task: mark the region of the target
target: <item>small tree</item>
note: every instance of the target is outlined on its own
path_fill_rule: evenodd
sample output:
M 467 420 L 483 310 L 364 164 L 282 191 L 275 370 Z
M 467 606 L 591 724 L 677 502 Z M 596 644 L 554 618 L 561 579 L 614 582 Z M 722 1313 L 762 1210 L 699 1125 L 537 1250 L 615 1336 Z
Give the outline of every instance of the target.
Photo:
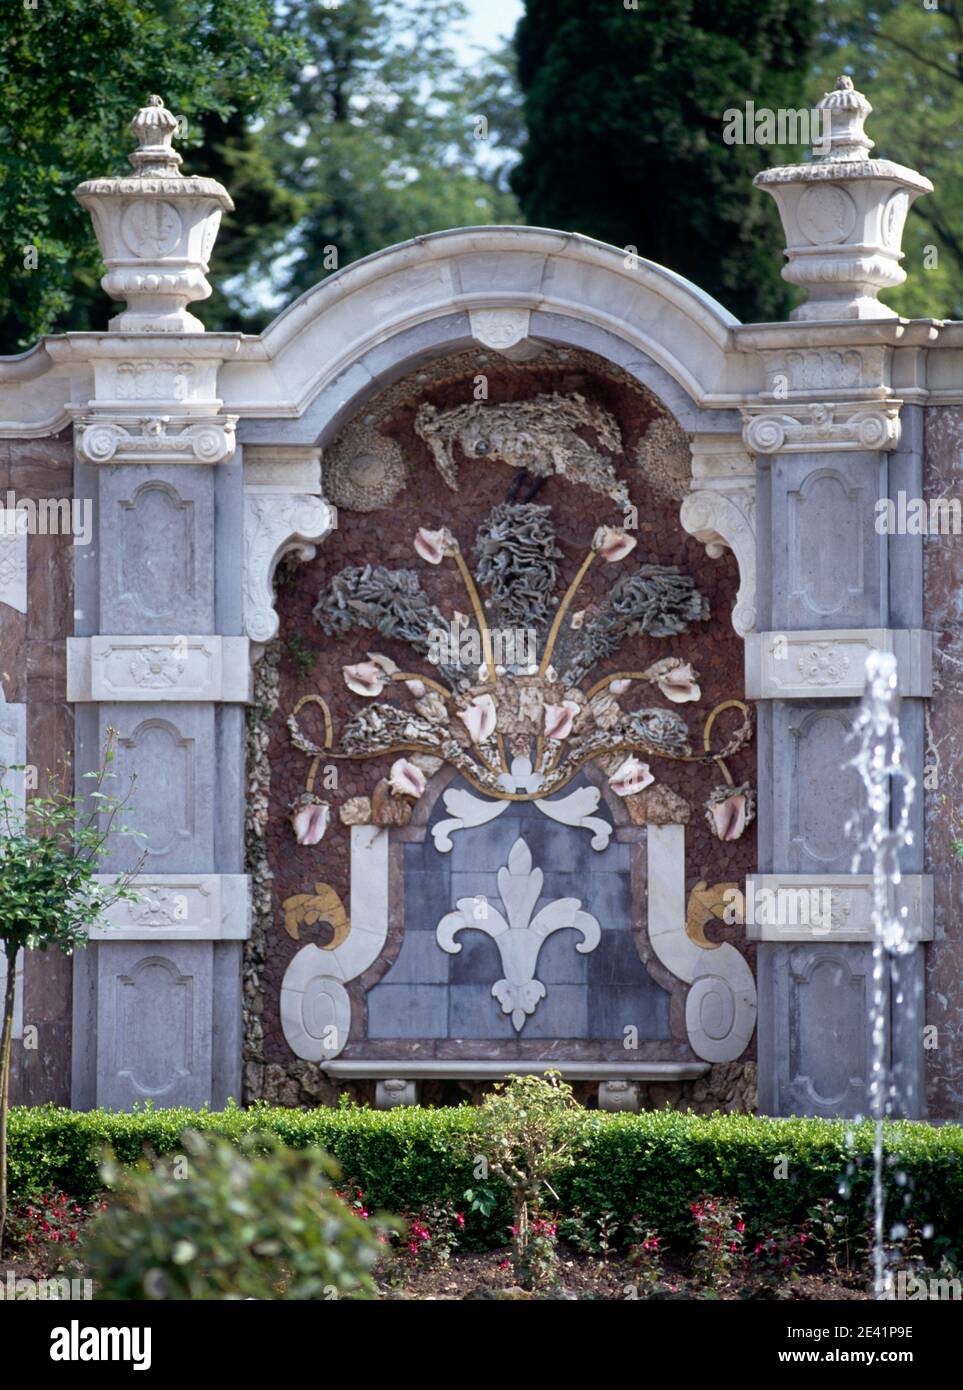
M 513 1208 L 513 1265 L 517 1282 L 524 1288 L 532 1287 L 534 1279 L 530 1248 L 531 1219 L 538 1210 L 543 1186 L 549 1188 L 548 1179 L 552 1173 L 575 1162 L 571 1152 L 576 1136 L 566 1119 L 576 1107 L 571 1089 L 556 1071 L 547 1071 L 543 1077 L 510 1075 L 507 1082 L 498 1084 L 479 1108 L 480 1123 L 478 1139 L 490 1170 L 506 1182 L 511 1192 Z
M 110 795 L 104 787 L 113 774 L 115 731 L 110 728 L 100 770 L 82 775 L 94 784 L 84 797 L 71 793 L 71 769 L 66 761 L 56 773 L 49 774 L 46 795 L 34 795 L 21 807 L 9 789 L 0 786 L 0 945 L 6 958 L 6 981 L 0 1037 L 0 1252 L 2 1256 L 7 1212 L 7 1134 L 17 960 L 22 949 L 46 951 L 52 945 L 68 955 L 86 943 L 89 930 L 115 900 L 137 897 L 129 882 L 142 866 L 143 855 L 133 869 L 108 885 L 94 881 L 112 833 L 138 834 L 117 823 L 117 817 L 128 802 L 134 781 L 133 774 L 123 798 Z M 0 768 L 0 773 L 26 768 Z

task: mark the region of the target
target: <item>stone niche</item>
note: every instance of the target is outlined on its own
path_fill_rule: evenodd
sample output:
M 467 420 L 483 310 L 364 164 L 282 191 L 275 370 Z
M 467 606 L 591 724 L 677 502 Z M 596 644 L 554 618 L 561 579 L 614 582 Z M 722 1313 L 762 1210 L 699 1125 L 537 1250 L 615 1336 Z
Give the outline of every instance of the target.
M 417 1079 L 425 1101 L 473 1094 L 511 1064 L 559 1063 L 591 1104 L 602 1084 L 642 1083 L 641 1102 L 751 1108 L 754 1102 L 752 945 L 717 912 L 699 912 L 705 889 L 738 884 L 755 865 L 754 822 L 736 839 L 719 840 L 704 805 L 723 778 L 718 765 L 700 760 L 706 719 L 719 703 L 743 698 L 743 645 L 730 620 L 740 576 L 730 551 L 715 559 L 679 523 L 680 504 L 691 488 L 688 439 L 658 399 L 617 367 L 581 350 L 541 348 L 521 362 L 480 348 L 434 362 L 382 391 L 345 425 L 323 454 L 324 495 L 338 506 L 338 526 L 310 562 L 283 565 L 278 577 L 279 635 L 260 660 L 249 744 L 252 783 L 259 786 L 248 837 L 256 919 L 246 959 L 246 1092 L 289 1103 L 334 1102 L 339 1089 L 371 1100 L 377 1083 L 410 1100 Z M 427 788 L 415 802 L 384 787 L 399 754 L 336 758 L 348 721 L 373 703 L 348 689 L 341 670 L 377 653 L 406 673 L 442 679 L 407 643 L 359 627 L 332 639 L 311 616 L 319 597 L 345 569 L 367 565 L 412 570 L 447 622 L 470 632 L 475 620 L 455 563 L 428 564 L 412 548 L 417 531 L 451 531 L 470 570 L 476 568 L 476 533 L 494 507 L 509 500 L 549 507 L 559 557 L 540 643 L 600 526 L 629 526 L 637 548 L 619 564 L 593 563 L 564 617 L 558 651 L 622 576 L 642 565 L 676 566 L 705 598 L 708 615 L 674 636 L 632 635 L 580 680 L 583 692 L 621 670 L 639 672 L 667 656 L 696 668 L 700 698 L 675 704 L 654 683 L 634 682 L 623 707 L 661 709 L 688 725 L 692 760 L 647 757 L 655 783 L 624 798 L 607 785 L 613 764 L 588 760 L 563 787 L 538 799 L 496 802 L 448 761 L 426 764 Z M 317 844 L 298 844 L 290 816 L 309 789 L 327 808 L 327 828 Z M 726 763 L 735 787 L 755 783 L 755 746 L 750 739 Z M 717 753 L 742 717 L 732 709 L 720 713 L 710 744 Z M 493 430 L 480 434 L 469 408 L 481 389 Z M 313 759 L 297 746 L 288 720 L 301 701 L 297 731 L 323 751 Z M 545 933 L 531 963 L 520 964 L 539 916 Z M 397 684 L 379 699 L 410 711 L 413 699 Z M 503 918 L 517 937 L 510 949 L 500 940 Z M 332 726 L 330 741 L 316 696 L 325 702 Z M 542 987 L 504 989 L 523 976 Z

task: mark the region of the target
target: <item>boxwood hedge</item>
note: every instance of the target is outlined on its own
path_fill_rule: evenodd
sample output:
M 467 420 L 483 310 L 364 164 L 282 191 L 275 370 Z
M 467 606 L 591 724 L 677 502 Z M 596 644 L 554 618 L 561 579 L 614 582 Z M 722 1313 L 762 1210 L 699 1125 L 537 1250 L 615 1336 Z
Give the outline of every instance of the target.
M 563 1214 L 577 1206 L 589 1216 L 608 1209 L 624 1220 L 638 1212 L 679 1250 L 688 1247 L 693 1230 L 688 1204 L 704 1192 L 737 1199 L 744 1212 L 750 1237 L 800 1222 L 821 1198 L 832 1198 L 848 1217 L 852 1236 L 862 1234 L 871 1197 L 873 1128 L 870 1123 L 655 1111 L 636 1115 L 577 1110 L 565 1119 L 577 1134 L 577 1161 L 552 1182 Z M 102 1190 L 98 1158 L 108 1144 L 122 1162 L 134 1162 L 147 1148 L 159 1155 L 174 1150 L 185 1127 L 216 1131 L 232 1139 L 252 1130 L 268 1130 L 293 1148 L 317 1144 L 337 1157 L 345 1175 L 361 1185 L 367 1205 L 394 1212 L 415 1211 L 448 1198 L 464 1209 L 466 1189 L 479 1187 L 474 1108 L 399 1108 L 382 1112 L 354 1106 L 303 1111 L 257 1105 L 246 1109 L 232 1105 L 221 1112 L 143 1108 L 130 1113 L 72 1111 L 51 1106 L 13 1108 L 10 1117 L 10 1181 L 12 1197 L 18 1201 L 58 1189 L 86 1201 Z M 963 1127 L 897 1121 L 886 1125 L 884 1177 L 890 1217 L 908 1212 L 919 1226 L 931 1225 L 940 1251 L 963 1263 Z M 498 1202 L 488 1217 L 473 1213 L 468 1224 L 471 1245 L 504 1244 L 508 1221 L 507 1195 L 494 1179 L 489 1185 Z

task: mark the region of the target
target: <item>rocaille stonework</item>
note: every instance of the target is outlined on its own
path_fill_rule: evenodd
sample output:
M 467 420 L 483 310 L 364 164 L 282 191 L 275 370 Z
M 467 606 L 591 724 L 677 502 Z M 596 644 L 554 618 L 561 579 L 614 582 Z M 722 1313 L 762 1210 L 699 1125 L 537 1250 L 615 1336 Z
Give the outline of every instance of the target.
M 447 527 L 470 557 L 479 525 L 515 491 L 550 511 L 558 550 L 556 596 L 565 591 L 598 525 L 620 526 L 626 504 L 637 509 L 637 551 L 617 576 L 639 563 L 678 566 L 707 602 L 708 619 L 675 637 L 636 637 L 592 670 L 591 681 L 667 658 L 695 665 L 702 687 L 698 704 L 665 704 L 666 717 L 689 715 L 690 736 L 699 746 L 707 712 L 742 693 L 742 645 L 728 620 L 739 578 L 732 557 L 715 560 L 679 526 L 677 494 L 685 485 L 678 429 L 655 398 L 620 370 L 583 351 L 550 351 L 518 364 L 482 349 L 442 360 L 383 391 L 340 435 L 333 448 L 342 460 L 345 443 L 388 440 L 404 461 L 407 482 L 384 508 L 352 510 L 340 492 L 339 527 L 309 563 L 284 565 L 277 578 L 280 634 L 261 660 L 248 732 L 248 868 L 253 877 L 254 924 L 245 959 L 245 1094 L 291 1104 L 331 1103 L 339 1092 L 372 1100 L 374 1080 L 329 1079 L 323 1064 L 294 1057 L 281 1029 L 280 985 L 293 958 L 306 944 L 331 945 L 335 927 L 309 905 L 318 889 L 346 909 L 351 902 L 349 821 L 365 820 L 380 803 L 393 758 L 316 759 L 314 790 L 331 808 L 320 844 L 297 844 L 288 813 L 304 796 L 310 760 L 293 743 L 287 716 L 307 695 L 320 694 L 338 731 L 364 704 L 346 686 L 341 669 L 362 663 L 373 649 L 414 675 L 434 673 L 402 643 L 365 630 L 326 640 L 311 613 L 335 576 L 355 566 L 419 567 L 412 543 L 418 531 Z M 573 400 L 583 419 L 578 456 L 605 464 L 575 484 L 562 474 L 538 478 L 487 454 L 466 456 L 457 437 L 449 445 L 457 470 L 457 492 L 442 484 L 425 424 L 470 402 L 481 375 L 490 407 L 510 419 L 538 418 L 515 408 L 554 397 Z M 617 836 L 633 836 L 632 823 L 686 823 L 686 894 L 703 884 L 737 884 L 756 862 L 752 823 L 737 840 L 719 840 L 703 809 L 719 773 L 696 762 L 653 762 L 657 783 L 622 803 L 606 793 Z M 352 1006 L 352 1032 L 341 1057 L 428 1055 L 463 1045 L 364 1039 L 359 1020 L 376 1029 L 381 1007 L 402 997 L 390 971 L 404 939 L 404 858 L 393 852 L 390 922 L 386 949 L 374 968 L 346 985 Z M 643 1082 L 640 1104 L 752 1110 L 755 1098 L 754 1043 L 735 1062 L 713 1065 L 699 1079 Z M 610 1043 L 560 1039 L 554 1043 L 515 1035 L 510 1021 L 469 1033 L 461 1056 L 609 1059 L 632 1061 L 618 1034 Z M 688 1054 L 681 1016 L 686 990 L 649 954 L 633 988 L 654 990 L 655 1019 L 667 1007 L 665 1043 L 657 1023 L 639 1045 L 639 1058 Z M 457 574 L 421 565 L 424 587 L 447 621 L 467 605 Z M 479 1095 L 488 1081 L 425 1080 L 421 1094 L 425 1102 Z M 524 1027 L 528 1029 L 554 1004 L 579 1012 L 575 984 L 551 984 Z M 597 565 L 578 592 L 577 609 L 591 614 L 614 583 Z M 709 914 L 706 941 L 731 941 L 751 959 L 741 928 Z M 750 743 L 730 760 L 735 791 L 755 781 L 755 751 Z M 298 715 L 298 726 L 319 749 L 325 742 L 321 710 L 309 702 Z M 542 870 L 554 870 L 551 845 L 584 833 L 544 824 Z M 413 826 L 419 863 L 435 864 L 431 839 Z M 724 744 L 740 721 L 737 715 L 714 746 Z M 598 1083 L 578 1082 L 593 1104 Z M 666 451 L 644 444 L 652 430 Z M 599 495 L 598 478 L 609 484 L 614 496 Z M 644 883 L 635 908 L 644 917 Z M 656 688 L 646 705 L 663 705 Z M 494 876 L 496 863 L 477 866 Z M 492 1000 L 486 1017 L 499 1017 Z M 309 903 L 300 915 L 290 904 Z

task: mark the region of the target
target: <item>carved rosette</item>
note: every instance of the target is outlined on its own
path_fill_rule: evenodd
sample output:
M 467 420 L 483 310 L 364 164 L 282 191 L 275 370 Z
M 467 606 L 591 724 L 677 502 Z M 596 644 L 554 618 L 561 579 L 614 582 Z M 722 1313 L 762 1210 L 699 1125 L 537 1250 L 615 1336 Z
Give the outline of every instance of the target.
M 505 351 L 525 341 L 529 334 L 531 310 L 524 308 L 470 309 L 469 316 L 472 335 L 480 345 L 499 351 Z

